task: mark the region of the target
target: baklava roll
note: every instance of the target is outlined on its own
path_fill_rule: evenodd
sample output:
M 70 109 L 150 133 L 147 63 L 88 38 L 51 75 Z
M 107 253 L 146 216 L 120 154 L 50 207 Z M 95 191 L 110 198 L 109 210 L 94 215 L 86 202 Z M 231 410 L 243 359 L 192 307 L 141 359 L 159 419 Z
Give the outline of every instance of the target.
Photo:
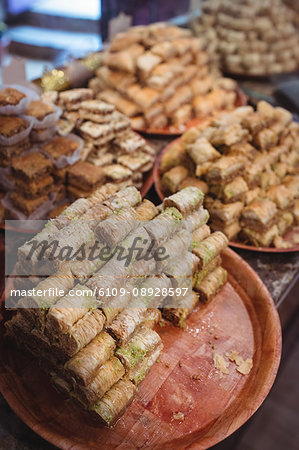
M 96 309 L 90 311 L 81 319 L 72 326 L 70 330 L 63 334 L 58 336 L 57 343 L 58 347 L 63 354 L 72 357 L 80 350 L 92 341 L 95 337 L 98 334 L 102 331 L 105 323 L 105 316 L 101 311 Z
M 148 308 L 143 320 L 141 324 L 144 328 L 145 327 L 152 329 L 161 321 L 161 313 L 159 309 L 155 308 Z
M 201 206 L 203 202 L 204 195 L 201 190 L 195 187 L 190 186 L 174 194 L 167 198 L 163 202 L 163 207 L 164 209 L 172 207 L 176 208 L 184 217 L 193 211 Z
M 136 207 L 136 211 L 137 217 L 139 221 L 149 221 L 151 220 L 158 215 L 158 210 L 156 206 L 150 201 L 146 199 L 144 199 L 142 203 Z
M 181 307 L 178 303 L 178 307 L 174 308 L 165 308 L 162 310 L 162 314 L 163 318 L 164 318 L 172 323 L 176 326 L 180 327 L 184 327 L 186 319 L 188 316 L 193 310 L 197 304 L 199 299 L 198 295 L 196 292 L 192 291 L 192 293 L 190 297 L 191 301 L 191 303 L 187 306 L 189 307 Z
M 111 248 L 113 248 L 127 236 L 131 232 L 136 229 L 139 224 L 136 212 L 133 208 L 123 208 L 113 215 L 100 222 L 97 226 L 95 230 L 96 235 L 100 240 L 106 244 Z
M 169 239 L 163 244 L 164 254 L 160 261 L 157 261 L 157 266 L 158 270 L 161 270 L 168 265 L 170 260 L 177 260 L 182 258 L 188 252 L 188 248 L 192 245 L 192 235 L 188 230 L 184 229 L 177 232 L 174 236 Z
M 161 338 L 156 332 L 149 328 L 141 326 L 134 334 L 125 346 L 120 347 L 116 350 L 115 354 L 120 360 L 124 366 L 127 372 L 128 371 L 132 370 L 135 366 L 140 364 L 145 357 L 150 355 L 161 342 Z
M 85 347 L 69 360 L 67 362 L 64 367 L 66 374 L 80 384 L 87 386 L 95 376 L 96 370 L 101 367 L 104 363 L 110 359 L 116 346 L 114 339 L 106 332 L 102 331 Z
M 186 217 L 183 223 L 183 228 L 185 228 L 191 232 L 192 232 L 198 228 L 199 228 L 206 224 L 209 218 L 209 212 L 201 206 L 199 209 Z
M 129 186 L 114 194 L 112 198 L 109 198 L 103 202 L 104 205 L 109 207 L 112 211 L 116 211 L 120 209 L 121 208 L 127 208 L 135 206 L 141 203 L 142 199 L 141 198 L 140 192 L 133 186 Z
M 114 356 L 112 356 L 109 360 L 102 365 L 97 371 L 91 383 L 86 386 L 79 385 L 75 386 L 76 397 L 85 407 L 91 406 L 100 400 L 109 389 L 118 381 L 123 377 L 125 373 L 125 369 L 123 365 L 119 359 Z
M 171 237 L 176 230 L 180 228 L 183 218 L 182 214 L 175 208 L 173 207 L 171 208 L 167 208 L 160 214 L 152 220 L 143 226 L 153 242 L 158 245 L 162 242 Z
M 206 238 L 211 234 L 210 227 L 207 225 L 202 225 L 202 226 L 196 229 L 192 232 L 192 246 L 196 246 L 196 244 L 200 242 Z
M 144 319 L 146 315 L 146 307 L 141 307 L 137 308 L 133 306 L 128 305 L 122 312 L 118 314 L 111 324 L 107 326 L 107 332 L 117 341 L 119 345 L 124 345 L 130 338 L 134 332 L 137 327 L 141 324 Z
M 61 298 L 54 306 L 50 308 L 46 317 L 46 329 L 49 334 L 53 335 L 57 333 L 65 333 L 80 319 L 86 315 L 90 309 L 97 307 L 97 301 L 92 291 L 85 286 L 80 285 L 76 285 L 73 295 L 68 294 Z M 74 295 L 77 291 L 80 295 Z
M 198 270 L 194 275 L 194 282 L 195 280 L 194 286 L 194 290 L 197 291 L 200 284 L 207 275 L 221 265 L 221 258 L 220 256 L 216 256 L 209 264 L 208 263 L 204 270 Z
M 91 409 L 97 416 L 102 422 L 108 426 L 112 426 L 117 420 L 124 412 L 134 398 L 136 391 L 136 387 L 130 380 L 126 379 L 121 379 L 103 396 L 101 400 L 92 406 Z
M 136 386 L 140 384 L 145 378 L 150 370 L 154 365 L 157 361 L 163 349 L 163 345 L 161 341 L 150 354 L 146 356 L 135 366 L 131 369 L 130 370 L 128 375 L 130 379 Z
M 219 232 L 214 232 L 195 247 L 194 247 L 192 251 L 200 260 L 199 265 L 199 269 L 201 270 L 205 269 L 210 262 L 216 257 L 227 247 L 228 243 L 228 239 L 223 233 Z
M 219 266 L 207 275 L 200 284 L 197 288 L 199 295 L 200 301 L 206 303 L 210 302 L 220 289 L 227 281 L 227 274 L 226 270 Z

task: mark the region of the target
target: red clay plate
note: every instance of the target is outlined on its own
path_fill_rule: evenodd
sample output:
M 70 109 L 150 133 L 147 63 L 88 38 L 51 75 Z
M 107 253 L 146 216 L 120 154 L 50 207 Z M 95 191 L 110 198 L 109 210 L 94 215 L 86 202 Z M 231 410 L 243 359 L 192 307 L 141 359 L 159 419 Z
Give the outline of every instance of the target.
M 158 330 L 165 346 L 160 360 L 152 369 L 141 385 L 134 401 L 112 429 L 105 428 L 53 389 L 44 373 L 27 357 L 3 339 L 3 319 L 0 323 L 0 391 L 11 407 L 24 422 L 43 438 L 62 449 L 91 450 L 152 448 L 159 449 L 205 449 L 223 440 L 248 420 L 260 406 L 269 392 L 277 374 L 281 353 L 281 331 L 279 318 L 271 296 L 255 272 L 233 250 L 227 249 L 223 255 L 223 264 L 229 274 L 227 283 L 210 304 L 199 306 L 186 321 L 186 330 L 176 328 L 169 324 Z M 247 376 L 237 372 L 235 363 L 229 363 L 229 374 L 225 375 L 216 370 L 213 363 L 213 353 L 224 355 L 235 350 L 244 358 L 253 358 L 253 368 Z M 179 421 L 173 419 L 174 412 L 184 413 L 184 419 Z
M 249 245 L 236 241 L 230 241 L 229 244 L 232 247 L 260 252 L 274 253 L 278 253 L 295 252 L 299 251 L 299 245 L 297 244 L 292 247 L 284 249 L 285 248 L 274 248 L 260 247 L 256 247 Z M 283 237 L 286 242 L 294 243 L 292 242 L 294 235 L 299 236 L 299 227 L 295 227 Z
M 235 78 L 239 80 L 246 80 L 251 81 L 249 80 L 255 81 L 253 80 L 260 81 L 268 81 L 272 79 L 273 81 L 273 77 L 284 77 L 294 75 L 298 75 L 299 69 L 299 68 L 295 70 L 290 72 L 282 72 L 276 73 L 262 74 L 264 75 L 259 74 L 255 74 L 240 72 L 228 72 L 224 70 L 224 76 L 229 77 Z
M 207 118 L 194 118 L 186 124 L 181 126 L 182 127 L 177 128 L 170 126 L 163 128 L 159 129 L 143 128 L 139 129 L 135 129 L 135 131 L 145 134 L 153 135 L 174 136 L 182 135 L 185 131 L 193 126 L 199 125 L 202 121 Z M 236 89 L 237 96 L 235 104 L 236 107 L 247 105 L 247 98 L 244 92 L 239 88 Z
M 160 153 L 156 159 L 155 164 L 153 170 L 153 177 L 155 189 L 162 202 L 165 197 L 162 188 L 161 184 L 160 169 L 161 162 L 163 155 L 167 153 L 171 148 L 180 138 L 178 138 L 168 144 Z M 296 244 L 289 248 L 277 248 L 261 247 L 257 247 L 250 245 L 245 244 L 241 242 L 236 241 L 230 241 L 229 244 L 232 247 L 254 251 L 260 252 L 275 253 L 280 253 L 295 252 L 299 251 L 299 245 Z M 299 234 L 299 227 L 295 227 L 293 230 L 285 235 L 284 238 L 287 242 L 291 242 L 293 245 L 292 239 L 294 236 Z

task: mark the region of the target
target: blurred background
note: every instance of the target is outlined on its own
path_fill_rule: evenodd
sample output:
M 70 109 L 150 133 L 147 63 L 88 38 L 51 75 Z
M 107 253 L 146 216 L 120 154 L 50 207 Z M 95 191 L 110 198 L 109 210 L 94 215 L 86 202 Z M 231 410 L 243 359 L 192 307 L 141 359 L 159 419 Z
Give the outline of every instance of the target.
M 155 0 L 21 0 L 0 0 L 0 38 L 1 46 L 0 55 L 1 65 L 9 65 L 10 55 L 18 55 L 27 58 L 27 76 L 29 80 L 39 77 L 45 69 L 49 69 L 63 64 L 71 58 L 78 58 L 83 56 L 87 53 L 96 51 L 101 49 L 104 41 L 108 38 L 109 29 L 108 25 L 110 20 L 122 13 L 130 16 L 129 20 L 133 25 L 146 24 L 158 21 L 164 21 L 189 11 L 191 2 L 196 9 L 196 3 L 188 0 L 163 0 L 163 2 Z

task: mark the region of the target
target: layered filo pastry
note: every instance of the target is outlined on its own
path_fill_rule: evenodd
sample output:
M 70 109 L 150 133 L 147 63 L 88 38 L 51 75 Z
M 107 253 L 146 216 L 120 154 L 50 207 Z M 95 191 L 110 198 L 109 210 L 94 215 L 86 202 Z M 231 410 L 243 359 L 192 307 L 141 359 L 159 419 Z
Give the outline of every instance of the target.
M 214 196 L 220 200 L 224 203 L 232 203 L 241 200 L 241 201 L 245 198 L 245 193 L 249 190 L 246 182 L 242 176 L 238 176 L 230 182 L 224 185 L 216 184 L 210 186 L 209 193 Z
M 110 182 L 132 184 L 138 188 L 142 188 L 147 173 L 152 169 L 156 152 L 155 148 L 151 147 L 142 137 L 133 131 L 130 118 L 133 114 L 138 121 L 138 115 L 141 111 L 139 105 L 146 105 L 149 115 L 157 118 L 163 115 L 163 109 L 155 102 L 157 95 L 151 88 L 141 88 L 135 84 L 136 78 L 127 71 L 120 74 L 111 68 L 101 66 L 97 71 L 101 75 L 102 83 L 108 88 L 103 91 L 97 86 L 98 91 L 96 96 L 94 91 L 90 89 L 72 89 L 57 94 L 55 102 L 63 108 L 62 118 L 57 132 L 63 137 L 68 130 L 80 135 L 84 142 L 80 154 L 80 158 L 93 167 L 96 173 L 98 168 L 103 168 L 106 178 Z M 72 182 L 67 188 L 72 201 L 80 197 L 86 197 L 91 194 L 91 190 L 83 190 Z M 133 97 L 138 99 L 138 104 L 132 102 L 129 98 L 125 98 L 114 89 L 117 85 L 122 92 L 130 91 Z M 58 179 L 62 174 L 67 181 L 68 175 L 68 169 L 65 174 L 55 171 Z M 134 47 L 134 51 L 130 48 L 130 59 L 138 48 Z M 124 49 L 121 53 L 127 53 Z
M 291 235 L 284 237 L 296 222 L 294 205 L 299 196 L 298 182 L 299 158 L 298 144 L 299 130 L 290 113 L 282 108 L 276 108 L 261 100 L 257 105 L 256 111 L 250 106 L 240 107 L 229 113 L 225 113 L 189 129 L 162 157 L 160 169 L 161 177 L 161 186 L 165 193 L 173 192 L 188 185 L 198 186 L 206 193 L 205 206 L 210 212 L 210 227 L 215 231 L 220 230 L 231 240 L 243 240 L 251 245 L 263 246 L 288 247 L 294 245 Z M 292 214 L 292 221 L 287 213 Z
M 209 212 L 203 207 L 204 195 L 196 186 L 189 186 L 165 199 L 158 208 L 148 200 L 142 201 L 140 193 L 132 186 L 120 189 L 114 184 L 106 184 L 95 191 L 90 197 L 78 199 L 56 218 L 50 221 L 35 237 L 38 244 L 44 241 L 57 242 L 57 249 L 64 249 L 72 236 L 72 248 L 78 252 L 82 245 L 92 246 L 96 241 L 111 251 L 110 258 L 93 260 L 53 261 L 50 254 L 46 251 L 52 271 L 51 276 L 29 276 L 28 284 L 46 292 L 42 300 L 35 294 L 23 298 L 15 305 L 15 314 L 6 324 L 7 337 L 34 359 L 48 375 L 55 388 L 106 425 L 112 427 L 134 400 L 140 384 L 145 381 L 150 385 L 156 363 L 163 351 L 163 334 L 160 327 L 167 321 L 176 326 L 185 327 L 188 317 L 201 301 L 205 303 L 213 300 L 227 280 L 226 270 L 222 266 L 221 255 L 228 245 L 227 237 L 219 231 L 212 233 L 208 224 Z M 127 267 L 113 252 L 120 246 L 129 250 L 137 237 L 145 241 L 153 241 L 158 245 L 163 244 L 169 257 L 165 259 L 141 259 L 134 256 Z M 30 266 L 30 273 L 44 274 L 44 267 L 37 256 L 27 260 L 28 254 L 31 250 L 31 240 L 19 248 L 17 264 L 14 269 L 14 276 Z M 123 295 L 111 296 L 106 290 L 124 288 Z M 187 295 L 182 295 L 182 289 L 187 289 Z M 54 295 L 50 295 L 49 288 L 53 289 Z M 21 277 L 18 285 L 25 283 Z
M 250 204 L 244 208 L 242 212 L 241 223 L 243 227 L 242 232 L 247 239 L 255 245 L 260 246 L 268 246 L 278 234 L 278 229 L 276 224 L 277 220 L 277 209 L 275 203 L 268 199 L 258 199 L 260 200 L 255 200 Z
M 262 199 L 255 200 L 247 206 L 246 206 L 242 212 L 242 222 L 245 227 L 253 228 L 257 231 L 264 231 L 268 229 L 275 223 L 276 219 L 277 208 L 274 202 L 266 198 Z

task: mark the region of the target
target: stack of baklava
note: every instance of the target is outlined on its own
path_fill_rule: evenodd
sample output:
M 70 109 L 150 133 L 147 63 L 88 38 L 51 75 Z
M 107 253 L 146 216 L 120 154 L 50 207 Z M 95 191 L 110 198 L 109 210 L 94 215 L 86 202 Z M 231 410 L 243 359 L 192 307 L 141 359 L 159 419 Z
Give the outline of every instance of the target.
M 52 168 L 52 162 L 45 156 L 38 152 L 33 152 L 13 158 L 11 165 L 12 175 L 12 179 L 14 183 L 14 189 L 7 200 L 6 206 L 11 202 L 12 208 L 8 208 L 9 212 L 9 218 L 14 219 L 20 218 L 16 211 L 21 211 L 26 217 L 31 216 L 35 212 L 39 213 L 41 208 L 47 211 L 51 205 L 51 197 L 56 191 L 53 177 L 51 176 Z
M 169 125 L 180 129 L 194 117 L 203 117 L 225 108 L 229 109 L 233 108 L 236 97 L 236 84 L 233 80 L 221 78 L 218 72 L 211 68 L 208 55 L 203 51 L 201 39 L 193 38 L 190 31 L 167 24 L 159 24 L 131 28 L 125 33 L 119 33 L 114 39 L 104 59 L 105 63 L 97 71 L 97 77 L 91 80 L 89 84 L 99 98 L 115 105 L 117 109 L 131 118 L 133 128 L 138 129 L 148 128 L 155 129 L 160 129 Z
M 67 193 L 66 189 L 67 183 L 67 172 L 72 166 L 71 161 L 73 157 L 75 162 L 81 156 L 76 154 L 80 149 L 80 143 L 76 140 L 66 137 L 55 137 L 45 144 L 41 144 L 39 148 L 35 148 L 18 156 L 13 157 L 10 164 L 10 173 L 9 178 L 12 187 L 8 191 L 2 202 L 6 210 L 6 219 L 25 219 L 25 218 L 38 219 L 42 217 L 46 217 L 49 211 L 65 202 Z
M 95 99 L 92 89 L 74 89 L 60 93 L 54 92 L 45 93 L 40 100 L 35 93 L 25 88 L 4 87 L 0 92 L 0 187 L 6 194 L 1 201 L 1 211 L 4 207 L 6 219 L 39 219 L 59 212 L 68 200 L 72 201 L 81 197 L 87 197 L 106 181 L 123 186 L 132 184 L 139 188 L 143 185 L 145 173 L 152 168 L 156 151 L 150 147 L 143 138 L 133 132 L 128 118 L 116 110 L 114 105 Z M 10 115 L 13 112 L 20 115 Z
M 30 146 L 29 136 L 31 125 L 29 121 L 24 118 L 15 116 L 0 115 L 0 135 L 1 139 L 0 144 L 0 161 L 1 167 L 8 167 L 10 164 L 12 156 L 16 156 L 27 150 Z
M 133 186 L 117 191 L 117 186 L 108 184 L 99 189 L 87 199 L 79 199 L 45 227 L 33 240 L 38 243 L 48 242 L 42 257 L 31 251 L 32 241 L 26 243 L 18 250 L 18 261 L 14 271 L 14 289 L 26 290 L 26 295 L 16 302 L 11 303 L 17 307 L 16 315 L 6 324 L 8 334 L 20 347 L 28 350 L 48 373 L 54 385 L 110 426 L 115 422 L 132 400 L 139 384 L 145 377 L 160 355 L 163 346 L 160 336 L 153 328 L 160 319 L 160 308 L 165 318 L 181 326 L 199 299 L 208 303 L 226 281 L 226 272 L 221 266 L 220 252 L 227 246 L 227 238 L 220 232 L 210 234 L 207 211 L 202 207 L 203 195 L 199 189 L 193 187 L 185 189 L 165 200 L 158 210 L 148 199 L 141 202 L 140 193 Z M 151 258 L 147 251 L 144 258 L 140 257 L 140 242 L 144 244 L 151 242 L 162 257 Z M 132 248 L 138 249 L 128 264 L 117 258 L 116 248 L 121 248 L 129 254 Z M 56 258 L 55 254 L 62 255 L 66 248 L 71 249 L 79 258 Z M 84 245 L 89 249 L 96 248 L 92 258 L 83 256 L 82 249 Z M 135 246 L 137 238 L 139 249 Z M 11 299 L 7 298 L 8 307 Z
M 47 93 L 45 97 L 55 101 L 63 110 L 62 117 L 58 124 L 58 132 L 62 135 L 71 131 L 79 135 L 84 140 L 83 159 L 96 166 L 102 167 L 108 182 L 120 184 L 132 184 L 138 188 L 142 186 L 145 173 L 151 170 L 154 161 L 155 153 L 154 149 L 149 146 L 143 138 L 132 131 L 130 120 L 123 114 L 116 110 L 115 106 L 95 98 L 92 89 L 74 89 L 60 93 Z
M 162 159 L 161 169 L 164 193 L 174 192 L 184 186 L 191 185 L 201 187 L 204 192 L 209 193 L 204 202 L 210 214 L 211 226 L 213 230 L 222 230 L 230 240 L 239 238 L 256 246 L 269 246 L 273 244 L 278 247 L 289 245 L 281 239 L 298 221 L 299 173 L 299 125 L 292 121 L 292 114 L 280 107 L 275 108 L 263 101 L 258 103 L 256 112 L 252 107 L 242 107 L 213 121 L 207 126 L 202 125 L 187 132 Z
M 298 24 L 295 12 L 287 7 L 282 0 L 263 1 L 249 0 L 239 0 L 232 2 L 228 0 L 209 0 L 202 3 L 202 14 L 192 25 L 197 34 L 205 41 L 211 41 L 210 50 L 214 53 L 218 53 L 223 69 L 229 72 L 240 74 L 265 75 L 274 73 L 289 72 L 297 70 L 299 62 L 299 47 Z M 215 49 L 215 33 L 216 32 L 217 45 Z

